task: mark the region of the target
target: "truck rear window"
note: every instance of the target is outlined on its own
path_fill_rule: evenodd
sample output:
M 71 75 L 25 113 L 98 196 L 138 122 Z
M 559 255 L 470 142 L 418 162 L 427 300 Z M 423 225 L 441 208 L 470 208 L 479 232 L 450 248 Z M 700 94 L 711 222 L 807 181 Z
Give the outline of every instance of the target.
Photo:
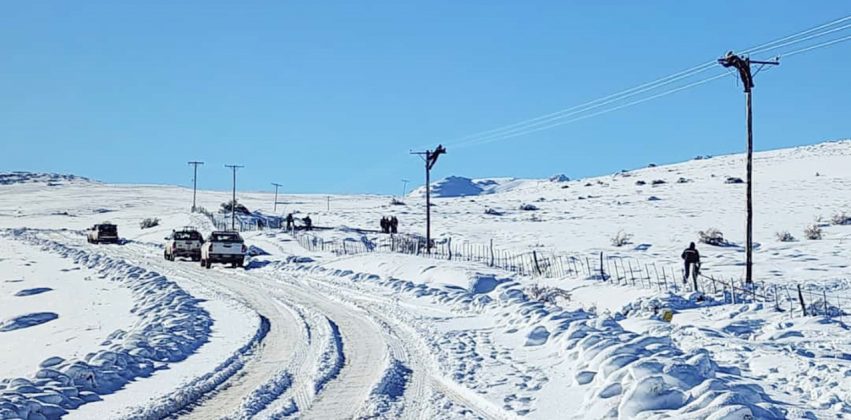
M 199 240 L 201 239 L 201 235 L 197 232 L 177 232 L 174 234 L 174 238 L 178 240 Z
M 97 230 L 100 234 L 113 235 L 117 234 L 117 227 L 114 225 L 99 225 Z
M 218 242 L 243 242 L 241 236 L 234 234 L 212 234 L 211 237 L 211 241 Z

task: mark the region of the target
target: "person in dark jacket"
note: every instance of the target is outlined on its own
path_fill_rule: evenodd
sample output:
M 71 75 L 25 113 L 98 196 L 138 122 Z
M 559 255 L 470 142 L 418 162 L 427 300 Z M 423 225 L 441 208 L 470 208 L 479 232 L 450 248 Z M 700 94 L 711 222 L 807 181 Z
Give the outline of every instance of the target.
M 398 230 L 398 220 L 396 216 L 392 216 L 389 222 L 390 232 L 395 234 Z
M 700 262 L 700 256 L 697 250 L 694 242 L 691 242 L 688 248 L 682 252 L 681 258 L 684 260 L 684 276 L 683 280 L 684 284 L 688 280 L 690 272 L 695 280 L 699 274 Z
M 309 215 L 308 215 L 301 220 L 303 221 L 305 230 L 312 230 L 312 221 Z
M 382 233 L 388 233 L 389 228 L 388 227 L 388 221 L 386 217 L 382 217 L 380 221 L 380 224 Z
M 294 226 L 294 218 L 292 213 L 289 213 L 286 218 L 286 230 L 291 230 Z

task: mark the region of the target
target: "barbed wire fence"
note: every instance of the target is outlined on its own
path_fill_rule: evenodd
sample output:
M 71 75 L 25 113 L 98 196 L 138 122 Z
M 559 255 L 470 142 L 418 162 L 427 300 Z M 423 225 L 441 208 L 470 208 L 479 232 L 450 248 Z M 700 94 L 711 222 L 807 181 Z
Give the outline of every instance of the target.
M 579 277 L 608 282 L 616 285 L 637 287 L 664 292 L 699 292 L 725 303 L 760 303 L 770 305 L 791 315 L 815 315 L 840 318 L 846 315 L 851 307 L 851 298 L 846 290 L 834 290 L 812 283 L 797 284 L 793 286 L 757 282 L 748 285 L 741 279 L 713 274 L 702 274 L 684 280 L 684 266 L 643 261 L 636 258 L 608 255 L 602 252 L 580 256 L 570 255 L 539 249 L 520 252 L 501 249 L 495 246 L 492 239 L 488 244 L 474 243 L 467 241 L 455 242 L 450 238 L 434 241 L 431 252 L 427 254 L 424 239 L 413 235 L 400 234 L 384 235 L 378 240 L 343 238 L 327 239 L 306 231 L 292 231 L 292 235 L 301 246 L 311 251 L 329 252 L 338 255 L 352 255 L 375 252 L 397 253 L 451 261 L 473 262 L 531 277 Z

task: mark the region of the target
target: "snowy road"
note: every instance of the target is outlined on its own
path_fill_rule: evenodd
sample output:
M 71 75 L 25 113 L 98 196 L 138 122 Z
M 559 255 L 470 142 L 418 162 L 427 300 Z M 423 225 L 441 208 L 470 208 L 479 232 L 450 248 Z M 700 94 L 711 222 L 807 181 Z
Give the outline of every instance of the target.
M 405 391 L 402 418 L 430 418 L 427 403 L 435 393 L 485 418 L 509 418 L 508 414 L 471 392 L 441 377 L 426 348 L 419 344 L 414 331 L 393 318 L 379 315 L 393 301 L 363 294 L 349 289 L 343 290 L 319 276 L 296 276 L 278 271 L 238 270 L 219 266 L 209 270 L 190 262 L 171 262 L 163 260 L 158 249 L 148 244 L 131 242 L 119 247 L 100 247 L 99 251 L 157 271 L 179 282 L 191 282 L 215 295 L 224 295 L 248 305 L 270 321 L 270 330 L 238 372 L 198 402 L 180 412 L 181 417 L 194 418 L 243 417 L 247 415 L 270 417 L 278 414 L 298 412 L 301 418 L 350 418 L 369 415 L 371 408 L 367 406 L 372 390 L 381 380 L 392 360 L 399 361 L 412 371 Z M 333 343 L 335 339 L 333 330 L 323 342 L 318 334 L 324 327 L 323 318 L 338 329 L 341 365 L 334 369 L 316 358 L 333 358 Z M 53 240 L 77 244 L 84 239 L 70 232 L 54 232 L 49 235 Z M 263 402 L 246 412 L 246 397 L 253 393 Z M 269 387 L 286 374 L 292 379 L 285 386 Z

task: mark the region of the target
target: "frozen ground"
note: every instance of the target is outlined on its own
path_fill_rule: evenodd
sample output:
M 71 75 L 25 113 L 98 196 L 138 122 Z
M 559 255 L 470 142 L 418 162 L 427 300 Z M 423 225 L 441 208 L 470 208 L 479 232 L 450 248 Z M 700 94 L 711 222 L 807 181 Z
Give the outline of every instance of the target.
M 844 317 L 810 317 L 765 303 L 728 304 L 686 293 L 672 294 L 581 278 L 531 278 L 478 264 L 380 252 L 345 256 L 305 250 L 287 233 L 274 231 L 245 232 L 246 242 L 268 254 L 251 258 L 245 270 L 216 267 L 208 271 L 191 262 L 163 260 L 161 240 L 174 227 L 193 224 L 208 233 L 212 226 L 204 216 L 188 213 L 192 191 L 181 187 L 103 184 L 76 177 L 18 173 L 0 178 L 0 377 L 0 418 L 158 418 L 172 416 L 195 418 L 691 418 L 846 418 L 851 416 L 851 340 Z M 743 185 L 726 183 L 727 177 L 742 177 L 743 156 L 723 156 L 581 180 L 448 179 L 439 182 L 432 221 L 438 237 L 520 251 L 536 249 L 575 255 L 614 254 L 665 264 L 678 262 L 680 250 L 702 230 L 717 227 L 734 246 L 701 248 L 707 273 L 741 277 Z M 832 215 L 851 210 L 851 142 L 838 142 L 756 154 L 756 273 L 760 283 L 827 285 L 837 297 L 848 293 L 849 226 L 830 224 Z M 397 215 L 403 232 L 418 233 L 423 222 L 421 190 L 415 190 L 398 205 L 385 196 L 284 196 L 279 211 L 311 215 L 315 224 L 336 229 L 316 233 L 327 238 L 373 241 L 380 235 L 349 228 L 376 229 L 381 216 Z M 123 245 L 88 245 L 80 230 L 106 220 L 118 224 Z M 239 198 L 250 209 L 271 213 L 272 194 L 246 193 Z M 229 193 L 199 191 L 199 204 L 211 210 L 229 198 Z M 801 238 L 804 227 L 821 222 L 825 239 L 812 241 Z M 615 248 L 609 241 L 619 230 L 633 235 L 631 245 Z M 160 217 L 160 226 L 142 230 L 138 223 L 146 217 Z M 799 240 L 780 243 L 774 233 L 787 230 Z M 660 320 L 660 307 L 675 311 L 671 323 Z

